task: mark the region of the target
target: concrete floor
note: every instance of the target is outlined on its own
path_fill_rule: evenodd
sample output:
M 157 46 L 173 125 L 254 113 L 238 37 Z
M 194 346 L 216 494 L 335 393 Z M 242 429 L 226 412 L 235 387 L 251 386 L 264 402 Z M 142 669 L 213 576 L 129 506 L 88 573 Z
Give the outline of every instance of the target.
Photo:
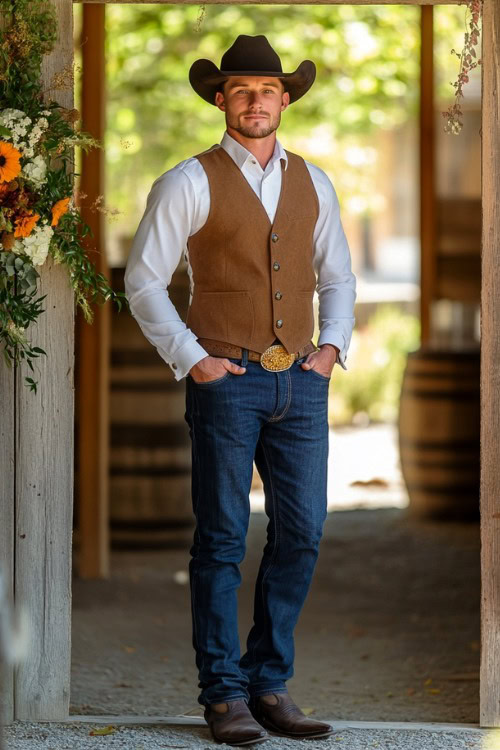
M 295 677 L 288 683 L 290 693 L 304 710 L 330 720 L 444 722 L 477 723 L 479 718 L 479 606 L 480 602 L 479 525 L 409 521 L 402 494 L 397 495 L 398 476 L 386 476 L 386 483 L 358 489 L 352 498 L 352 475 L 345 480 L 346 492 L 337 483 L 335 508 L 327 520 L 313 584 L 296 629 Z M 163 551 L 114 551 L 112 558 L 112 578 L 108 581 L 73 581 L 73 659 L 71 700 L 71 714 L 155 716 L 200 715 L 196 674 L 191 643 L 190 599 L 187 578 L 188 548 Z M 251 518 L 247 556 L 242 567 L 243 582 L 240 591 L 240 636 L 243 645 L 252 620 L 253 587 L 265 537 L 266 516 L 256 511 Z M 385 467 L 377 464 L 379 480 L 394 469 L 391 462 Z M 342 450 L 340 444 L 333 451 L 339 466 Z M 366 509 L 339 510 L 357 503 Z M 260 508 L 258 493 L 254 499 L 254 509 Z M 371 433 L 379 446 L 381 433 Z M 370 451 L 369 442 L 362 449 Z

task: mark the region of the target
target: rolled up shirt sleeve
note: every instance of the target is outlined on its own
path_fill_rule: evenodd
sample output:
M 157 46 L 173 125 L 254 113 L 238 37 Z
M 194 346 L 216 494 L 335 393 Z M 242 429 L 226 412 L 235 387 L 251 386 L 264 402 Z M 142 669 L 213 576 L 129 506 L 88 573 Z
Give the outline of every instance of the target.
M 351 258 L 348 244 L 341 221 L 339 203 L 335 189 L 327 175 L 317 167 L 308 164 L 318 195 L 320 210 L 313 237 L 314 249 L 313 264 L 317 279 L 317 290 L 319 301 L 319 332 L 318 345 L 331 344 L 338 348 L 337 362 L 346 370 L 345 362 L 350 343 L 355 320 L 354 315 L 354 307 L 356 296 L 356 279 L 351 269 Z
M 198 361 L 207 356 L 207 352 L 197 341 L 197 337 L 181 319 L 168 294 L 168 287 L 184 251 L 196 217 L 196 198 L 194 188 L 188 175 L 179 167 L 166 172 L 154 181 L 147 197 L 146 209 L 135 234 L 125 271 L 125 290 L 131 312 L 146 337 L 173 371 L 176 381 L 181 380 Z

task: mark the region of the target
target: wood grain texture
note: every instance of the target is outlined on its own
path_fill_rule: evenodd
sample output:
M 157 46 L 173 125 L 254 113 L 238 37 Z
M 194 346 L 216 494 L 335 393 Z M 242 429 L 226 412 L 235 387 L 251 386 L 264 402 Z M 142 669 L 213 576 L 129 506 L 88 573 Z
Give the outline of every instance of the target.
M 287 5 L 299 5 L 303 4 L 312 5 L 457 5 L 463 3 L 463 0 L 429 0 L 375 0 L 350 0 L 350 3 L 345 0 L 329 0 L 321 2 L 320 0 L 293 0 Z M 72 0 L 73 3 L 98 4 L 167 4 L 164 0 Z M 232 4 L 250 4 L 283 5 L 282 0 L 238 0 Z M 198 0 L 180 0 L 176 4 L 198 5 L 203 4 Z M 228 0 L 207 0 L 206 5 L 228 4 Z
M 109 404 L 109 361 L 111 345 L 111 303 L 104 305 L 93 305 L 94 317 L 92 325 L 87 324 L 80 312 L 77 316 L 77 370 L 78 476 L 78 523 L 79 533 L 78 556 L 78 572 L 81 578 L 105 578 L 109 576 Z M 83 8 L 82 42 L 82 65 L 83 69 L 81 110 L 84 129 L 102 142 L 105 134 L 105 6 L 101 5 Z M 99 196 L 105 194 L 105 156 L 102 149 L 92 149 L 88 154 L 82 153 L 81 191 L 88 197 L 80 210 L 85 221 L 91 228 L 93 235 L 86 245 L 89 256 L 100 272 L 109 275 L 105 252 L 105 237 L 103 215 L 100 211 L 91 211 L 89 207 Z
M 421 7 L 420 93 L 419 124 L 420 225 L 421 263 L 420 283 L 421 287 L 420 304 L 421 334 L 421 345 L 427 345 L 431 336 L 431 303 L 435 294 L 436 272 L 435 215 L 435 149 L 434 114 L 434 53 L 433 10 L 431 6 Z
M 8 591 L 9 598 L 13 601 L 14 563 L 14 508 L 15 486 L 15 405 L 14 368 L 9 369 L 2 355 L 0 362 L 0 402 L 2 406 L 0 424 L 0 569 Z M 0 656 L 0 724 L 8 724 L 14 719 L 13 686 L 13 668 L 1 664 Z
M 40 292 L 48 295 L 44 301 L 44 313 L 30 331 L 33 343 L 42 347 L 48 354 L 37 359 L 38 393 L 33 395 L 24 385 L 25 370 L 17 373 L 16 451 L 17 455 L 15 539 L 15 600 L 26 608 L 30 624 L 30 653 L 15 671 L 15 718 L 19 720 L 64 720 L 69 713 L 70 670 L 71 560 L 72 532 L 74 399 L 73 384 L 73 359 L 74 303 L 66 269 L 49 259 L 41 268 Z M 73 64 L 73 14 L 70 0 L 55 0 L 58 17 L 59 38 L 53 52 L 44 59 L 42 72 L 43 84 L 48 88 L 54 74 Z M 67 90 L 49 92 L 49 97 L 70 108 L 73 103 L 73 87 Z
M 0 401 L 1 407 L 0 430 L 0 570 L 4 578 L 8 596 L 12 603 L 14 595 L 14 546 L 15 486 L 15 411 L 16 407 L 15 390 L 15 366 L 9 368 L 5 361 L 2 353 L 0 360 Z M 0 725 L 11 723 L 14 718 L 14 698 L 13 667 L 2 664 L 0 656 Z M 0 14 L 0 29 L 4 27 L 5 18 Z
M 500 591 L 500 322 L 500 3 L 496 0 L 484 0 L 482 70 L 482 194 L 483 204 L 481 324 L 482 328 L 481 387 L 481 564 L 482 571 L 481 620 L 480 717 L 480 725 L 486 727 L 500 727 Z

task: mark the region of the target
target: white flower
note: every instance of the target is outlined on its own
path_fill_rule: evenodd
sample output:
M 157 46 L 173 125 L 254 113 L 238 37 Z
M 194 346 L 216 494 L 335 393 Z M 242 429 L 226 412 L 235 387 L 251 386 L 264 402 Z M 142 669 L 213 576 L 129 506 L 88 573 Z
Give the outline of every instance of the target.
M 34 266 L 38 266 L 43 265 L 47 257 L 49 247 L 54 231 L 47 223 L 43 225 L 35 227 L 29 236 L 15 242 L 12 249 L 16 254 L 23 253 L 30 257 Z
M 11 120 L 26 118 L 26 114 L 20 110 L 12 108 L 6 108 L 0 112 L 0 117 L 4 120 L 8 120 L 13 119 Z
M 8 108 L 0 111 L 0 124 L 11 131 L 11 135 L 4 136 L 5 139 L 12 140 L 13 145 L 21 151 L 25 157 L 31 158 L 34 153 L 34 147 L 38 142 L 42 136 L 44 131 L 48 128 L 48 121 L 45 116 L 38 117 L 37 121 L 33 124 L 33 120 L 20 110 Z M 44 115 L 50 114 L 49 110 L 43 110 L 41 114 Z M 27 142 L 22 138 L 27 135 Z
M 38 187 L 41 187 L 46 181 L 46 175 L 47 167 L 44 159 L 40 154 L 24 166 L 22 170 L 24 176 Z

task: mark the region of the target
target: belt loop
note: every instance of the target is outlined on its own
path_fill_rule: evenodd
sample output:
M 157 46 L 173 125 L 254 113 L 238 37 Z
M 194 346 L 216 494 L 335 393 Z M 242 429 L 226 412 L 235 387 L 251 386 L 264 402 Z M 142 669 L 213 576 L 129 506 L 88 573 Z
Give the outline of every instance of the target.
M 240 364 L 240 366 L 245 367 L 247 366 L 248 360 L 248 349 L 244 348 L 242 348 L 242 356 Z

